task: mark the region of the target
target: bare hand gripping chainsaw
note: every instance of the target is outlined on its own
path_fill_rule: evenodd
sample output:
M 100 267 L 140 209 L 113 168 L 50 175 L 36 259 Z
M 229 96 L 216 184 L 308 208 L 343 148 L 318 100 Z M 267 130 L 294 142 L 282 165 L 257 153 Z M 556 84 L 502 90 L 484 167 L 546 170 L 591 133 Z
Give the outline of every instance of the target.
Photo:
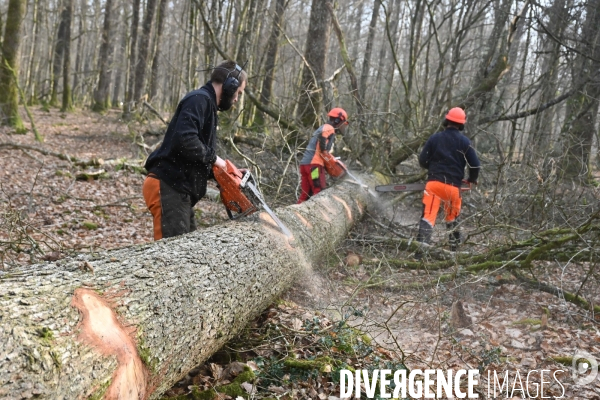
M 220 196 L 230 219 L 237 219 L 251 214 L 257 211 L 261 208 L 273 219 L 280 229 L 288 238 L 292 238 L 292 234 L 276 215 L 268 206 L 259 190 L 257 189 L 255 180 L 249 171 L 242 172 L 228 160 L 225 160 L 226 168 L 221 168 L 213 165 L 213 173 L 220 190 Z

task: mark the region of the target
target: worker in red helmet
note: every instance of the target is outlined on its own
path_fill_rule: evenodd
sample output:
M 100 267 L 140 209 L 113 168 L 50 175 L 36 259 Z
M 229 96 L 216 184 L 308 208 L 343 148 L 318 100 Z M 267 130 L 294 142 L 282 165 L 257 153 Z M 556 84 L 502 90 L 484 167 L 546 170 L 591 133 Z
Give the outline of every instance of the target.
M 446 226 L 449 231 L 450 246 L 452 251 L 456 251 L 460 242 L 460 236 L 457 219 L 461 210 L 461 188 L 465 173 L 465 167 L 468 167 L 469 174 L 466 181 L 476 185 L 480 167 L 480 162 L 474 149 L 469 139 L 461 133 L 466 122 L 466 114 L 462 108 L 456 107 L 449 110 L 443 122 L 444 130 L 433 135 L 428 139 L 419 156 L 419 162 L 422 167 L 428 170 L 428 177 L 423 197 L 423 211 L 419 226 L 417 241 L 424 243 L 430 243 L 433 230 L 440 205 L 444 206 Z
M 330 110 L 328 114 L 328 123 L 321 126 L 314 132 L 305 151 L 302 159 L 300 163 L 301 189 L 301 194 L 298 200 L 298 204 L 302 203 L 326 188 L 324 161 L 321 155 L 324 152 L 331 152 L 333 148 L 336 133 L 343 134 L 348 124 L 348 117 L 346 111 L 337 107 Z

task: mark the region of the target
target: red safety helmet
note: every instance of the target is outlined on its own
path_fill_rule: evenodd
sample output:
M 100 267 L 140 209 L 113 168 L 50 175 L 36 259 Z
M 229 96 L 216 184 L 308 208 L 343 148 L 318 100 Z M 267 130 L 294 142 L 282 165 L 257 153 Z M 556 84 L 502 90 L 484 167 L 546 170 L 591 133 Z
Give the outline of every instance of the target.
M 466 114 L 464 110 L 462 108 L 458 107 L 453 107 L 455 108 L 450 109 L 447 114 L 445 118 L 446 118 L 446 120 L 461 124 L 465 124 L 466 122 Z
M 341 108 L 337 107 L 332 109 L 331 109 L 327 115 L 334 124 L 338 126 L 345 122 L 347 123 L 348 116 L 345 110 Z

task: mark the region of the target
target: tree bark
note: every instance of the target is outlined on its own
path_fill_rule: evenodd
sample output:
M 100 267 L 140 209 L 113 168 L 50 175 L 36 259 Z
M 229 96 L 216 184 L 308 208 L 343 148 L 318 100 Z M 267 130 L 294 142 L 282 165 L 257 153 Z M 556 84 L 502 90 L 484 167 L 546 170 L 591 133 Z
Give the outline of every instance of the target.
M 123 106 L 124 116 L 127 118 L 130 114 L 133 107 L 132 101 L 134 89 L 135 73 L 137 62 L 137 39 L 139 20 L 139 16 L 140 0 L 133 0 L 131 30 L 129 46 L 129 61 L 128 82 L 125 97 L 125 101 Z
M 134 101 L 138 101 L 143 96 L 145 87 L 147 70 L 148 56 L 150 48 L 150 40 L 152 32 L 152 27 L 156 8 L 157 0 L 148 0 L 142 28 L 142 34 L 139 46 L 139 55 L 135 75 L 135 80 Z
M 275 78 L 276 64 L 279 47 L 279 39 L 281 35 L 281 31 L 285 9 L 288 3 L 284 0 L 276 0 L 275 9 L 275 13 L 273 17 L 273 23 L 267 46 L 266 57 L 264 67 L 264 77 L 261 90 L 260 99 L 263 104 L 269 104 L 271 99 L 273 83 Z
M 597 116 L 600 105 L 600 63 L 599 59 L 600 49 L 600 32 L 598 28 L 600 21 L 600 0 L 591 0 L 586 7 L 586 20 L 582 30 L 581 40 L 578 45 L 579 53 L 576 57 L 573 70 L 573 86 L 584 80 L 588 80 L 579 93 L 569 100 L 565 125 L 564 151 L 565 155 L 563 166 L 563 177 L 567 179 L 577 179 L 586 182 L 591 179 L 591 169 L 590 165 L 592 145 L 596 127 Z
M 121 41 L 115 47 L 114 52 L 116 61 L 114 66 L 115 70 L 115 74 L 112 97 L 112 108 L 119 108 L 124 91 L 122 86 L 124 71 L 127 67 L 126 59 L 127 41 L 127 7 L 123 4 L 119 4 L 117 15 L 120 13 L 122 14 L 122 21 L 119 27 L 115 32 L 119 32 L 115 35 L 121 37 L 117 40 Z
M 374 0 L 372 14 L 369 26 L 368 36 L 363 60 L 362 69 L 360 80 L 360 93 L 362 98 L 366 98 L 366 91 L 368 82 L 368 78 L 370 74 L 371 64 L 371 56 L 373 49 L 373 45 L 375 37 L 377 22 L 379 18 L 379 13 L 381 0 Z
M 150 87 L 150 100 L 153 100 L 156 96 L 158 92 L 158 88 L 159 84 L 158 79 L 158 69 L 160 61 L 161 55 L 161 40 L 163 32 L 164 26 L 164 22 L 166 18 L 166 11 L 168 3 L 167 0 L 160 0 L 157 19 L 156 33 L 156 37 L 155 50 L 151 68 Z
M 320 87 L 320 83 L 324 79 L 330 33 L 331 19 L 331 15 L 328 10 L 327 6 L 332 4 L 332 0 L 313 0 L 312 3 L 310 19 L 305 49 L 305 57 L 306 63 L 303 67 L 300 99 L 299 101 L 297 114 L 304 126 L 317 128 L 320 124 L 320 116 L 323 112 L 322 105 L 322 95 Z
M 107 110 L 109 106 L 109 98 L 110 72 L 109 53 L 111 26 L 112 19 L 111 15 L 112 7 L 112 0 L 106 0 L 104 22 L 102 34 L 102 40 L 99 57 L 99 78 L 97 87 L 94 93 L 94 103 L 92 107 L 93 110 L 99 112 L 103 112 Z
M 260 100 L 263 104 L 267 105 L 270 103 L 272 95 L 273 84 L 275 80 L 275 75 L 277 64 L 277 57 L 279 50 L 279 42 L 285 9 L 287 5 L 286 0 L 275 0 L 275 12 L 273 18 L 273 23 L 268 41 L 264 66 L 264 76 L 261 87 Z M 258 125 L 264 125 L 264 116 L 263 112 L 256 108 L 256 118 L 255 120 Z
M 63 3 L 62 5 L 61 16 L 54 48 L 52 66 L 52 83 L 50 101 L 50 105 L 54 106 L 58 106 L 58 88 L 61 75 L 62 67 L 64 65 L 63 61 L 65 41 L 65 8 Z
M 83 397 L 118 399 L 157 398 L 188 371 L 204 361 L 243 328 L 246 324 L 279 296 L 302 274 L 310 270 L 310 263 L 318 260 L 346 236 L 350 228 L 374 202 L 374 197 L 352 183 L 342 183 L 324 191 L 305 203 L 278 209 L 277 214 L 294 235 L 291 242 L 279 232 L 266 213 L 174 238 L 94 255 L 87 255 L 0 273 L 0 398 L 28 398 L 34 396 L 57 399 Z
M 72 104 L 71 87 L 69 82 L 70 76 L 71 43 L 71 23 L 73 11 L 73 0 L 65 0 L 64 11 L 64 21 L 65 25 L 63 55 L 63 83 L 62 106 L 62 111 L 68 111 L 72 109 Z
M 81 97 L 84 97 L 83 88 L 83 84 L 81 89 L 79 88 L 80 84 L 80 74 L 83 68 L 82 67 L 84 56 L 86 46 L 84 46 L 85 40 L 85 33 L 87 30 L 87 20 L 86 16 L 88 7 L 87 6 L 87 0 L 81 0 L 80 5 L 80 13 L 78 30 L 77 49 L 77 54 L 75 62 L 75 73 L 73 81 L 73 96 L 77 99 L 81 98 L 77 93 L 81 93 Z
M 553 99 L 556 95 L 559 83 L 560 52 L 561 48 L 560 44 L 550 39 L 544 39 L 543 54 L 541 64 L 540 95 L 539 104 L 544 104 Z M 524 155 L 526 163 L 530 163 L 535 160 L 542 158 L 550 150 L 553 114 L 556 114 L 556 110 L 549 110 L 544 112 L 540 112 L 535 115 L 529 135 L 527 148 L 528 150 Z M 549 12 L 548 26 L 552 27 L 554 36 L 562 38 L 567 25 L 561 22 L 567 19 L 568 13 L 568 9 L 566 0 L 555 0 L 550 7 Z
M 18 108 L 18 92 L 17 83 L 13 76 L 13 71 L 18 77 L 19 69 L 19 50 L 21 42 L 20 28 L 25 15 L 26 4 L 26 0 L 9 0 L 4 37 L 2 44 L 2 52 L 0 70 L 0 111 L 3 115 L 2 124 L 16 128 L 18 132 L 25 130 L 23 123 L 19 115 Z
M 25 86 L 25 90 L 27 99 L 22 100 L 32 104 L 36 102 L 34 95 L 35 93 L 35 67 L 35 61 L 37 53 L 38 40 L 40 27 L 40 21 L 39 0 L 33 0 L 32 21 L 33 26 L 32 28 L 33 34 L 32 43 L 29 55 L 29 65 L 27 69 L 27 80 Z M 0 32 L 1 30 L 1 22 L 0 24 Z

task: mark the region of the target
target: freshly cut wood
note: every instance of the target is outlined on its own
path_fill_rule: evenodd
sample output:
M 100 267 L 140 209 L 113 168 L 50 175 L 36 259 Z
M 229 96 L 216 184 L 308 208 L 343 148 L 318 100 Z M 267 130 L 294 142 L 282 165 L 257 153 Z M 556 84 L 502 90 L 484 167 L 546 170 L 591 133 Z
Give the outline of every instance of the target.
M 96 398 L 115 399 L 155 399 L 188 371 L 209 357 L 290 286 L 298 277 L 310 273 L 311 263 L 333 249 L 368 208 L 374 205 L 375 191 L 362 189 L 356 184 L 344 182 L 323 192 L 309 201 L 275 210 L 279 217 L 293 233 L 294 239 L 289 242 L 265 213 L 239 221 L 216 226 L 179 237 L 97 254 L 83 254 L 73 258 L 7 271 L 0 271 L 0 399 L 19 399 L 36 397 L 52 399 Z

